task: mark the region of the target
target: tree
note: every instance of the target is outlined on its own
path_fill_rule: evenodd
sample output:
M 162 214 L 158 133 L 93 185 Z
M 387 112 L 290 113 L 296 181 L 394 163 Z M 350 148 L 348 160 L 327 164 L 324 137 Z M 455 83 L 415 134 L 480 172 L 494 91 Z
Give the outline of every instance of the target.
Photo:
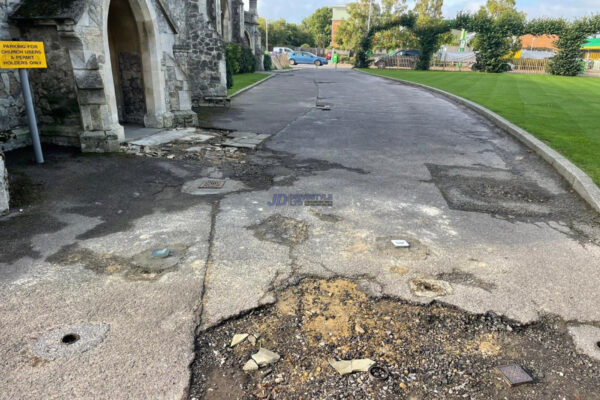
M 422 19 L 442 20 L 442 12 L 443 0 L 417 0 L 415 6 L 414 11 L 419 15 L 419 19 L 424 20 Z
M 416 26 L 413 30 L 416 40 L 416 45 L 420 50 L 419 62 L 417 64 L 416 69 L 421 70 L 428 70 L 430 65 L 433 53 L 439 49 L 442 44 L 452 40 L 452 35 L 450 32 L 450 26 L 446 23 L 442 21 L 442 15 L 443 0 L 417 0 L 415 4 L 414 12 L 418 14 Z
M 318 47 L 327 47 L 331 44 L 333 10 L 329 7 L 323 7 L 316 10 L 313 14 L 302 21 L 302 27 L 304 31 L 310 33 L 313 39 L 314 44 Z
M 464 14 L 459 14 L 455 20 L 455 27 L 477 32 L 477 35 L 473 43 L 473 47 L 477 50 L 475 68 L 481 71 L 493 73 L 505 72 L 509 69 L 508 62 L 508 54 L 517 47 L 520 47 L 514 38 L 521 36 L 524 32 L 525 18 L 525 14 L 517 12 L 513 8 L 505 9 L 499 15 L 495 16 L 490 13 L 486 7 L 482 7 L 476 15 Z
M 337 33 L 338 41 L 343 48 L 349 50 L 353 50 L 361 48 L 361 42 L 367 33 L 369 14 L 370 0 L 361 0 L 348 4 L 348 9 L 349 19 L 341 23 Z M 371 26 L 379 26 L 387 24 L 407 11 L 406 0 L 382 0 L 381 5 L 377 2 L 373 2 L 372 7 Z M 394 49 L 405 46 L 412 39 L 409 31 L 402 29 L 398 26 L 393 27 L 397 29 L 389 29 L 375 32 L 370 42 L 372 48 L 389 49 Z
M 497 18 L 503 13 L 509 11 L 515 11 L 516 0 L 488 0 L 485 7 L 489 13 L 493 18 Z
M 283 19 L 280 19 L 269 23 L 269 47 L 278 46 L 285 46 L 298 47 L 305 43 L 311 44 L 311 48 L 314 44 L 313 39 L 311 34 L 305 31 L 299 26 L 295 24 L 289 23 Z M 266 41 L 266 22 L 264 18 L 259 18 L 259 30 L 264 44 Z
M 600 32 L 600 13 L 596 15 L 568 22 L 563 19 L 539 19 L 530 21 L 526 26 L 525 31 L 532 34 L 537 35 L 549 34 L 558 35 L 559 39 L 556 43 L 558 49 L 558 53 L 555 57 L 551 59 L 548 68 L 549 72 L 555 75 L 572 76 L 578 75 L 581 70 L 581 48 L 589 36 L 593 35 Z

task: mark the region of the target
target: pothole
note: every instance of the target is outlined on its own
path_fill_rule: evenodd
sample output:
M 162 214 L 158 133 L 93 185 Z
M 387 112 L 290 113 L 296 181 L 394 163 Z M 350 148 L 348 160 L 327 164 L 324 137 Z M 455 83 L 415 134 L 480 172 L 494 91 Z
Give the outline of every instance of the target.
M 555 196 L 535 183 L 515 174 L 510 171 L 482 167 L 474 168 L 445 166 L 428 164 L 428 168 L 436 185 L 442 193 L 450 208 L 458 210 L 490 213 L 505 216 L 544 217 L 552 213 L 555 207 L 551 207 L 559 196 Z
M 391 299 L 373 300 L 358 288 L 357 284 L 346 280 L 317 280 L 309 279 L 278 294 L 278 300 L 273 306 L 262 308 L 226 322 L 197 336 L 195 344 L 196 354 L 191 370 L 190 398 L 209 400 L 242 399 L 376 399 L 380 400 L 421 399 L 504 398 L 526 400 L 545 400 L 551 398 L 596 398 L 600 390 L 600 362 L 576 353 L 574 344 L 558 319 L 546 318 L 533 324 L 521 325 L 492 314 L 474 315 L 437 303 L 418 305 Z M 535 380 L 535 385 L 510 387 L 496 374 L 496 367 L 516 363 L 529 372 Z M 331 366 L 330 361 L 369 359 L 377 363 L 371 375 L 367 372 L 357 372 L 342 376 Z M 281 356 L 278 362 L 254 371 L 244 372 L 243 367 L 260 348 L 266 348 Z M 229 347 L 234 335 L 245 333 L 258 335 L 258 339 Z
M 247 189 L 247 187 L 242 182 L 229 179 L 220 180 L 218 179 L 202 178 L 185 183 L 182 188 L 182 192 L 185 193 L 198 196 L 213 195 L 220 195 Z
M 110 328 L 108 324 L 91 324 L 86 322 L 55 329 L 39 337 L 32 347 L 33 354 L 39 358 L 45 360 L 55 360 L 63 358 L 69 358 L 89 351 L 93 349 L 103 342 L 107 336 Z
M 115 275 L 119 275 L 131 280 L 143 280 L 150 281 L 157 280 L 166 273 L 175 270 L 179 264 L 187 249 L 186 246 L 179 244 L 173 244 L 168 246 L 169 254 L 165 257 L 154 257 L 152 252 L 157 249 L 147 249 L 131 257 L 118 256 L 113 254 L 99 254 L 88 249 L 79 247 L 75 245 L 65 247 L 55 254 L 49 257 L 47 261 L 57 264 L 66 265 L 80 265 L 99 274 Z
M 453 294 L 453 290 L 452 286 L 448 282 L 440 280 L 424 278 L 415 278 L 409 282 L 410 289 L 415 296 L 420 297 L 427 297 L 431 298 L 445 296 Z
M 254 235 L 260 240 L 268 241 L 280 244 L 288 245 L 295 245 L 305 242 L 308 238 L 308 224 L 302 221 L 286 217 L 279 214 L 275 214 L 266 219 L 259 224 L 248 227 L 250 229 L 254 231 Z

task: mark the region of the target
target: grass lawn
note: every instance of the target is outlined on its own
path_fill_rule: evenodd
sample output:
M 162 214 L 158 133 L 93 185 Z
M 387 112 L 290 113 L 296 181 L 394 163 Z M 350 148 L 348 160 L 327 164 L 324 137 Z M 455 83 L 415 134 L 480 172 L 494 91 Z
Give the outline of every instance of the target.
M 228 90 L 228 95 L 231 95 L 242 89 L 262 80 L 267 78 L 269 75 L 262 73 L 246 73 L 242 74 L 237 74 L 233 76 L 233 80 L 234 84 L 232 88 Z
M 496 74 L 465 72 L 386 70 L 365 69 L 365 71 L 379 75 L 402 79 L 424 84 L 450 92 L 480 104 L 528 131 L 562 154 L 592 177 L 595 182 L 600 185 L 600 79 L 588 77 L 562 77 L 546 75 Z

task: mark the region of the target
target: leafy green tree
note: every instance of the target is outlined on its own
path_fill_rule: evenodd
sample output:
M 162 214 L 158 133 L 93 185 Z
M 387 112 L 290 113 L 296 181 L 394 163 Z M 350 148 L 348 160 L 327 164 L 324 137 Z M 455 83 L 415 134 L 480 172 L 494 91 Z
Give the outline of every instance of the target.
M 505 72 L 509 69 L 508 62 L 508 56 L 516 47 L 520 47 L 514 38 L 524 34 L 525 17 L 525 13 L 520 13 L 512 9 L 506 9 L 496 16 L 490 13 L 487 8 L 483 7 L 474 15 L 464 14 L 460 14 L 456 17 L 455 24 L 456 28 L 462 28 L 478 33 L 472 45 L 477 51 L 475 68 L 481 71 L 493 73 Z
M 415 4 L 414 12 L 418 14 L 416 26 L 413 30 L 416 41 L 415 47 L 419 47 L 421 55 L 416 69 L 423 70 L 428 70 L 430 65 L 432 56 L 440 47 L 444 43 L 451 42 L 453 38 L 448 25 L 442 21 L 442 15 L 443 0 L 417 0 Z
M 548 68 L 549 72 L 555 75 L 572 76 L 578 75 L 581 71 L 581 48 L 589 36 L 593 35 L 600 32 L 600 13 L 596 15 L 579 19 L 571 22 L 568 22 L 563 19 L 539 19 L 530 21 L 525 28 L 526 32 L 536 35 L 549 34 L 559 35 L 559 39 L 556 43 L 558 49 L 558 53 L 555 57 L 551 59 Z
M 441 45 L 447 38 L 450 32 L 451 24 L 440 19 L 430 19 L 429 20 L 421 21 L 417 20 L 416 26 L 414 27 L 413 31 L 417 39 L 418 46 L 420 53 L 419 59 L 416 66 L 416 70 L 429 70 L 433 54 L 439 49 Z
M 442 12 L 443 0 L 417 0 L 415 4 L 414 12 L 419 15 L 419 20 L 427 19 L 430 20 L 442 20 Z
M 338 41 L 343 48 L 348 50 L 352 50 L 361 48 L 361 42 L 367 34 L 369 14 L 370 0 L 359 0 L 348 5 L 348 9 L 349 19 L 341 23 L 337 33 Z M 384 25 L 405 13 L 407 9 L 406 0 L 382 0 L 381 4 L 374 2 L 372 6 L 371 27 Z M 394 29 L 389 29 L 376 32 L 372 38 L 371 43 L 372 48 L 383 49 L 393 49 L 405 46 L 411 39 L 410 32 L 395 25 Z
M 278 46 L 283 46 L 298 47 L 305 43 L 309 43 L 313 47 L 314 43 L 311 33 L 304 31 L 298 24 L 288 23 L 285 19 L 281 19 L 269 23 L 269 47 Z M 266 43 L 266 20 L 262 18 L 259 18 L 259 31 L 260 31 L 263 43 Z
M 516 0 L 488 0 L 485 7 L 491 16 L 495 18 L 499 17 L 502 14 L 508 11 L 515 11 Z
M 318 47 L 327 47 L 331 43 L 333 10 L 329 7 L 323 7 L 316 10 L 313 14 L 302 21 L 302 27 L 304 31 L 310 33 L 313 39 L 314 44 Z

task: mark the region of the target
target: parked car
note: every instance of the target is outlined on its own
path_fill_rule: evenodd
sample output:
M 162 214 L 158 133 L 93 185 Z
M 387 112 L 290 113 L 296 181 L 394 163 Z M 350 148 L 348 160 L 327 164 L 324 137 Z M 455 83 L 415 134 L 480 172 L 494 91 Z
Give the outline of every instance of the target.
M 284 47 L 274 47 L 273 52 L 275 54 L 289 53 L 293 53 L 295 51 L 290 48 Z
M 418 50 L 400 50 L 395 53 L 394 52 L 394 56 L 402 56 L 419 57 L 420 55 L 420 51 Z
M 328 61 L 326 58 L 320 57 L 308 52 L 302 51 L 295 51 L 290 54 L 289 59 L 290 65 L 305 64 L 315 64 L 316 66 L 327 65 Z

